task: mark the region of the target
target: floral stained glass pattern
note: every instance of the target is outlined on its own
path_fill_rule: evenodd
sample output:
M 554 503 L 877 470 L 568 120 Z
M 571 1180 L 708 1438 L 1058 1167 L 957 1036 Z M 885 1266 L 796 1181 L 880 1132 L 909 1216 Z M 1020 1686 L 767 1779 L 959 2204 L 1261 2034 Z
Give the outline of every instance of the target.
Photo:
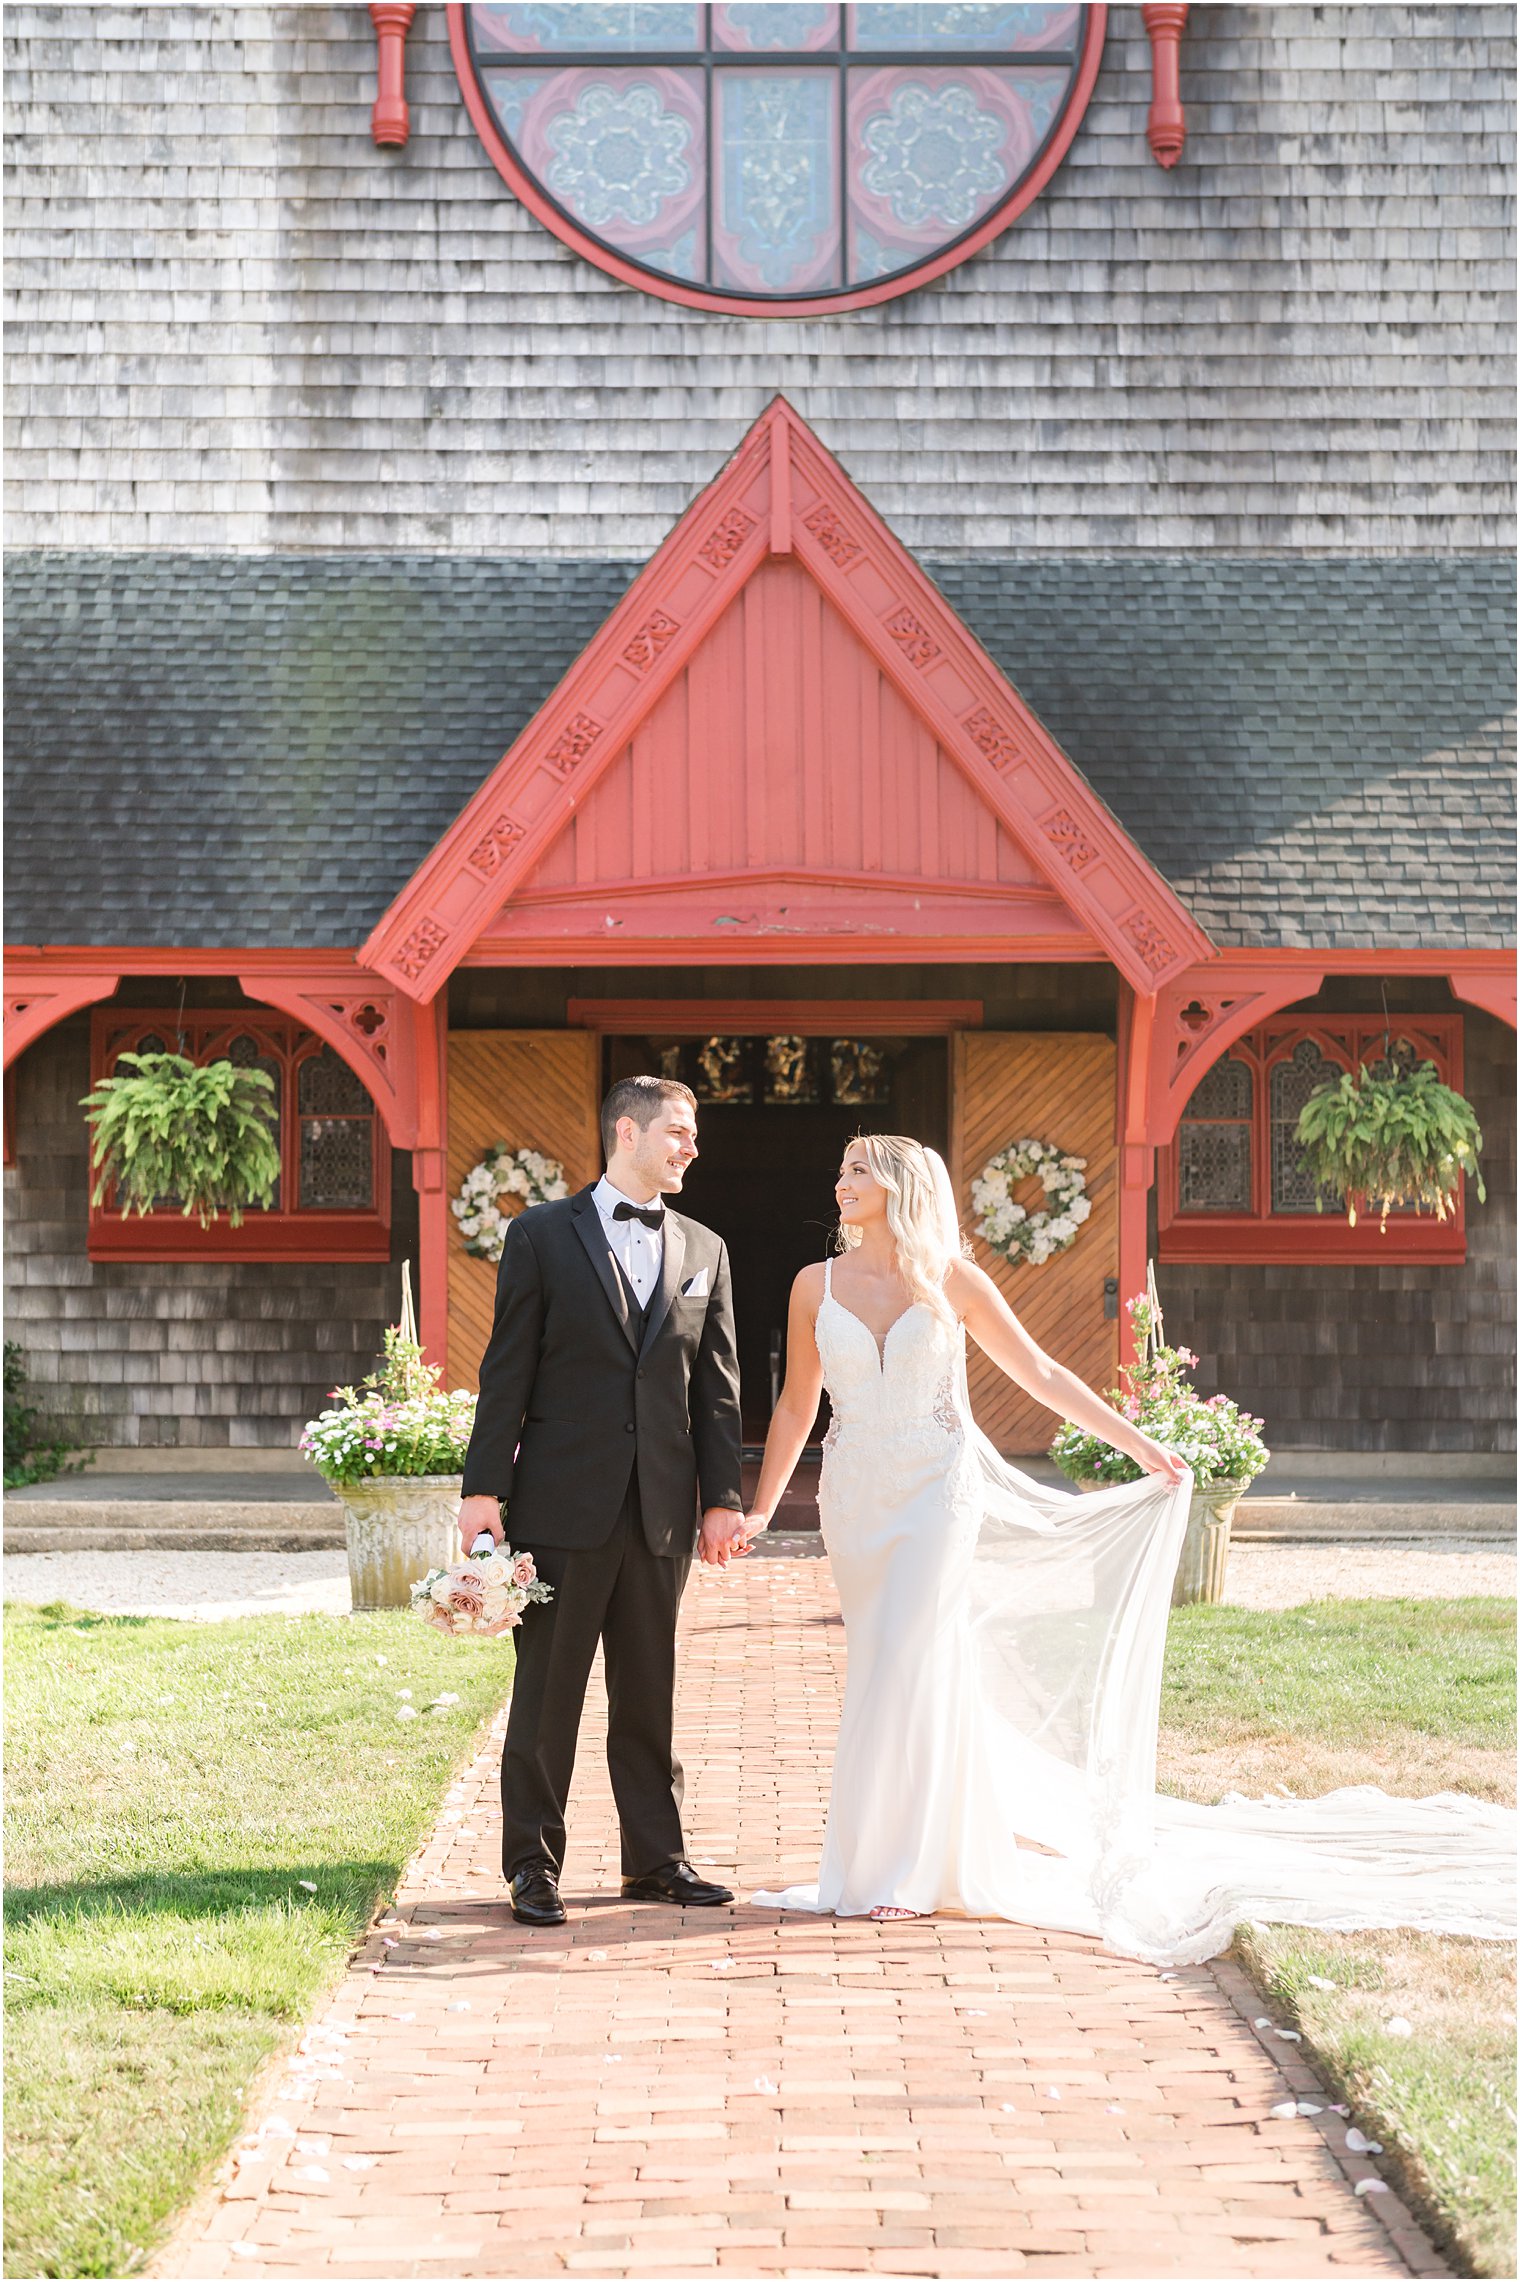
M 850 46 L 859 53 L 885 50 L 925 52 L 1008 50 L 1024 53 L 1069 45 L 1076 37 L 1081 10 L 1074 6 L 984 5 L 975 0 L 874 0 L 850 7 Z
M 839 282 L 837 115 L 826 74 L 795 70 L 771 73 L 724 71 L 717 74 L 716 124 L 720 163 L 715 182 L 714 280 L 756 291 L 807 291 Z
M 537 54 L 594 52 L 600 54 L 693 51 L 702 47 L 701 8 L 681 0 L 569 0 L 569 5 L 534 4 L 534 0 L 520 0 L 520 4 L 476 5 L 471 10 L 473 36 L 482 52 Z
M 892 5 L 836 5 L 833 0 L 739 0 L 700 8 L 654 0 L 580 0 L 561 6 L 522 2 L 464 7 L 465 58 L 498 144 L 471 103 L 497 164 L 536 211 L 595 261 L 603 252 L 632 264 L 649 282 L 696 287 L 705 306 L 879 298 L 964 256 L 1026 203 L 1068 143 L 1092 83 L 1102 12 L 1082 7 L 1002 6 L 991 0 L 892 0 Z
M 669 274 L 689 278 L 701 274 L 700 216 L 704 198 L 704 107 L 700 75 L 677 70 L 641 69 L 629 72 L 583 71 L 488 74 L 488 82 L 524 153 L 558 204 L 577 220 Z

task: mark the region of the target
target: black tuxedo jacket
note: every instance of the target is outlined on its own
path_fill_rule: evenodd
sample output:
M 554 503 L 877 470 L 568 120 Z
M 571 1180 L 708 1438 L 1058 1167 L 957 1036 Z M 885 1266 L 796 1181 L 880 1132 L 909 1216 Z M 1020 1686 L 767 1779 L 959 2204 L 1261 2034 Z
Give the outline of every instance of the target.
M 530 1207 L 509 1224 L 499 1268 L 493 1329 L 481 1368 L 479 1401 L 463 1475 L 464 1494 L 493 1494 L 507 1506 L 507 1535 L 513 1546 L 593 1547 L 606 1541 L 616 1525 L 636 1466 L 645 1535 L 656 1554 L 690 1555 L 699 1507 L 742 1509 L 739 1385 L 727 1250 L 714 1232 L 666 1209 L 661 1278 L 639 1331 L 589 1187 L 566 1200 Z

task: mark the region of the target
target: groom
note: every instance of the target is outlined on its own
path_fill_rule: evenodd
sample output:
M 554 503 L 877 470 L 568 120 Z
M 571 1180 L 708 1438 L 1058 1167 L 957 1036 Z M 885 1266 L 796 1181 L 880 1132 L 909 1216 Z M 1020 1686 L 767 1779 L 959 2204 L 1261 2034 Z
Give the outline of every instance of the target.
M 672 1746 L 675 1628 L 698 1525 L 702 1560 L 721 1565 L 748 1548 L 742 1503 L 739 1385 L 726 1247 L 710 1230 L 663 1207 L 696 1156 L 695 1096 L 675 1081 L 641 1075 L 618 1081 L 601 1108 L 606 1175 L 568 1200 L 531 1207 L 509 1224 L 499 1268 L 495 1313 L 464 1472 L 459 1531 L 466 1550 L 484 1529 L 501 1542 L 503 1507 L 513 1550 L 530 1552 L 553 1600 L 527 1608 L 515 1636 L 517 1661 L 502 1768 L 503 1862 L 515 1917 L 530 1925 L 560 1925 L 566 1806 L 583 1700 L 598 1639 L 603 1645 L 608 1701 L 607 1760 L 620 1823 L 623 1896 L 688 1905 L 726 1904 L 732 1892 L 698 1877 L 686 1862 L 680 1814 L 684 1778 Z

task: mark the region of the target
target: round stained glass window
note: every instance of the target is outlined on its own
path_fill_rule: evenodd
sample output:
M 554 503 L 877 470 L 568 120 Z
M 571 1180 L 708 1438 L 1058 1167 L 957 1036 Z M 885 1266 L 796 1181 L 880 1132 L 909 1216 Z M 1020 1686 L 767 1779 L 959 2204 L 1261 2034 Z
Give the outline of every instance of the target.
M 471 115 L 498 170 L 546 227 L 603 269 L 655 293 L 703 308 L 798 314 L 826 304 L 850 309 L 889 298 L 942 273 L 989 241 L 1038 194 L 1067 151 L 1096 80 L 1106 8 L 994 4 L 994 0 L 736 0 L 713 6 L 682 0 L 486 0 L 449 9 L 454 56 Z

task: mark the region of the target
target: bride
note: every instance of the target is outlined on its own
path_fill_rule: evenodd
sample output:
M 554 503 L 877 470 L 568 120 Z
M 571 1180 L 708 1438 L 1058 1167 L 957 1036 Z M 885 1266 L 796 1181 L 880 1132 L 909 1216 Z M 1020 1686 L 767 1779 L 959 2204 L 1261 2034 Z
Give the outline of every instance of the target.
M 1330 1927 L 1407 1925 L 1496 1938 L 1513 1930 L 1513 1814 L 1454 1793 L 1408 1802 L 1362 1786 L 1315 1801 L 1227 1799 L 1209 1808 L 1155 1794 L 1155 1753 L 1166 1617 L 1193 1484 L 1189 1470 L 1039 1349 L 962 1245 L 950 1177 L 938 1154 L 905 1137 L 865 1136 L 849 1145 L 839 1174 L 839 1256 L 796 1277 L 791 1300 L 786 1381 L 769 1430 L 750 1533 L 766 1527 L 799 1459 L 826 1387 L 834 1418 L 825 1440 L 818 1509 L 847 1630 L 847 1683 L 817 1884 L 754 1895 L 757 1904 L 885 1919 L 948 1911 L 1099 1935 L 1114 1950 L 1159 1963 L 1196 1962 L 1222 1951 L 1245 1916 Z M 1047 1488 L 1005 1463 L 971 1420 L 965 1368 L 965 1331 L 1032 1396 L 1136 1458 L 1146 1478 L 1084 1496 Z

